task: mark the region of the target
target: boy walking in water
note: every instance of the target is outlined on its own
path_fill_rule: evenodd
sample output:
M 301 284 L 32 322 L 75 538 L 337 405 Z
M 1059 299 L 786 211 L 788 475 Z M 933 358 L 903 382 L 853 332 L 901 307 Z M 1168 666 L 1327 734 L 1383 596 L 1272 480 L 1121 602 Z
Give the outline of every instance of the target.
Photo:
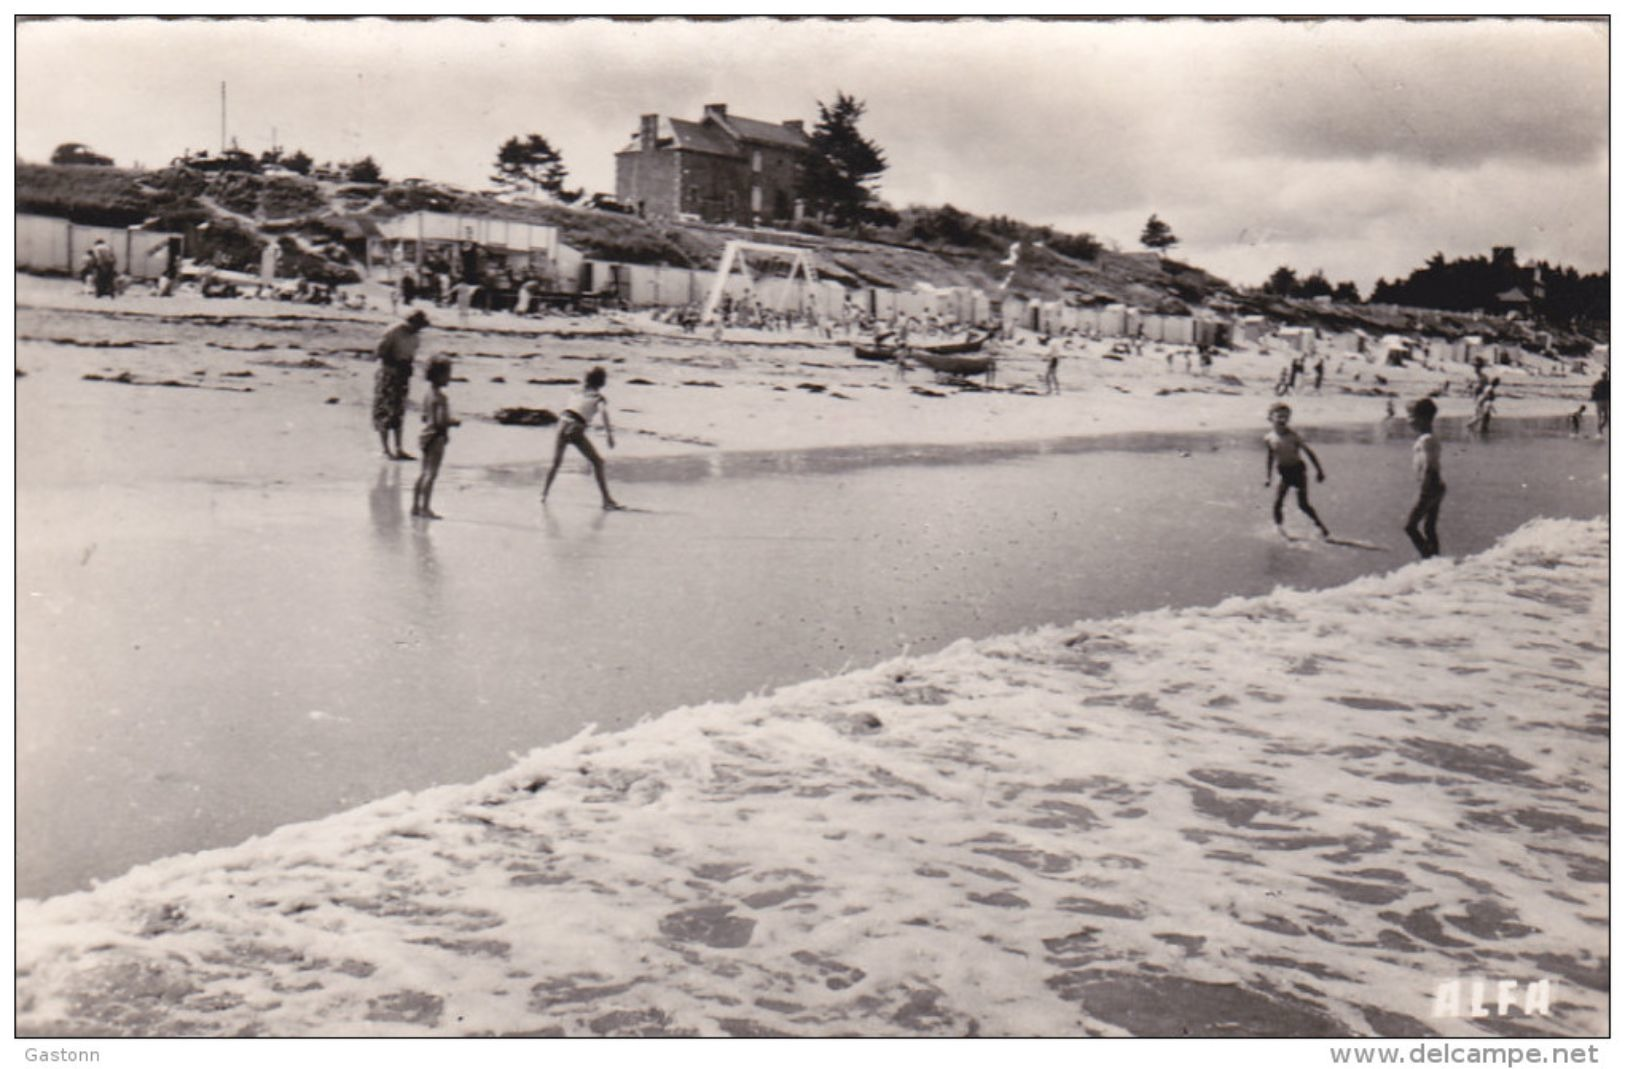
M 1279 401 L 1268 409 L 1272 430 L 1263 438 L 1266 445 L 1266 489 L 1270 486 L 1272 472 L 1279 470 L 1280 486 L 1273 504 L 1273 518 L 1278 531 L 1284 536 L 1283 503 L 1289 489 L 1296 488 L 1299 507 L 1315 524 L 1324 538 L 1330 539 L 1330 533 L 1309 503 L 1307 487 L 1307 467 L 1302 457 L 1307 456 L 1315 465 L 1318 481 L 1324 481 L 1325 475 L 1320 461 L 1300 435 L 1289 427 L 1291 407 Z
M 1446 490 L 1440 471 L 1441 446 L 1431 431 L 1438 410 L 1431 398 L 1423 398 L 1410 404 L 1407 411 L 1411 427 L 1419 434 L 1413 448 L 1413 463 L 1419 483 L 1419 494 L 1405 525 L 1405 531 L 1423 559 L 1432 557 L 1440 553 L 1436 528 L 1439 509 Z
M 423 411 L 424 426 L 420 436 L 420 451 L 422 455 L 422 470 L 414 488 L 411 515 L 429 519 L 441 518 L 429 506 L 449 435 L 449 429 L 461 423 L 451 418 L 448 400 L 444 391 L 451 377 L 451 362 L 443 357 L 434 357 L 426 367 L 425 376 L 431 386 L 430 396 L 425 400 Z
M 600 391 L 608 378 L 602 367 L 593 367 L 585 376 L 583 389 L 572 397 L 562 416 L 556 442 L 554 459 L 545 480 L 541 500 L 545 505 L 552 484 L 561 464 L 567 446 L 573 445 L 590 461 L 602 496 L 603 508 L 608 511 L 624 508 L 609 494 L 603 461 L 587 437 L 587 431 L 595 415 L 602 413 L 602 420 L 609 447 L 614 448 L 614 437 L 605 400 Z

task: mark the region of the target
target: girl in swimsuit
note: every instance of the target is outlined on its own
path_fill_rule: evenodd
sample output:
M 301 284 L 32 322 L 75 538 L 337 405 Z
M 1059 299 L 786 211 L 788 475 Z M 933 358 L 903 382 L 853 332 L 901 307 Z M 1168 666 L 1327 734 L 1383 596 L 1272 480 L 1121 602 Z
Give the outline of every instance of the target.
M 431 392 L 425 403 L 423 411 L 424 426 L 420 434 L 420 451 L 422 455 L 422 470 L 414 488 L 412 515 L 429 519 L 441 518 L 430 508 L 430 501 L 449 436 L 449 428 L 459 425 L 459 421 L 451 418 L 449 404 L 443 388 L 450 382 L 451 363 L 443 357 L 435 357 L 427 366 L 425 376 L 431 385 Z
M 574 445 L 591 463 L 605 510 L 616 510 L 623 507 L 611 497 L 607 485 L 604 462 L 587 436 L 587 431 L 594 417 L 601 414 L 609 448 L 615 447 L 613 432 L 605 399 L 600 391 L 607 379 L 606 371 L 596 366 L 586 373 L 583 389 L 572 397 L 562 417 L 556 441 L 553 461 L 544 483 L 541 500 L 545 504 L 567 446 Z

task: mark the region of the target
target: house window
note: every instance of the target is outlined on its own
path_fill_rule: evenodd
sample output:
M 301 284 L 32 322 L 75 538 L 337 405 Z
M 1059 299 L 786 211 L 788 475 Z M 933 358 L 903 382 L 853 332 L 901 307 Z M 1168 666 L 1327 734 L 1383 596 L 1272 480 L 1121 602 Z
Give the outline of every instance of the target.
M 751 211 L 758 214 L 762 211 L 763 195 L 763 191 L 761 185 L 753 184 L 751 188 L 750 201 Z
M 752 170 L 757 173 L 762 172 L 762 154 L 760 150 L 752 150 Z

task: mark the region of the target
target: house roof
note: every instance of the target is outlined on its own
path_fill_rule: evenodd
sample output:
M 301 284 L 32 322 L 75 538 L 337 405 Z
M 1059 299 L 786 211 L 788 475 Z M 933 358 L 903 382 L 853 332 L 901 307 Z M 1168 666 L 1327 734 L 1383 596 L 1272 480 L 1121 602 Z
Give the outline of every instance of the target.
M 741 150 L 722 130 L 713 125 L 701 122 L 692 122 L 673 118 L 668 120 L 677 148 L 728 156 L 738 156 Z
M 723 132 L 704 124 L 660 116 L 656 130 L 656 148 L 670 148 L 736 157 L 741 154 L 737 145 Z M 642 132 L 634 132 L 628 144 L 616 154 L 634 154 L 642 150 Z
M 781 125 L 732 115 L 728 115 L 721 121 L 740 139 L 797 148 L 806 148 L 810 140 L 804 132 Z
M 1504 292 L 1497 294 L 1496 299 L 1503 303 L 1528 303 L 1530 298 L 1518 288 L 1514 287 Z
M 767 122 L 729 115 L 720 119 L 708 118 L 697 122 L 661 116 L 657 130 L 657 147 L 671 146 L 676 149 L 734 157 L 743 156 L 740 141 L 804 149 L 810 145 L 810 139 L 803 131 Z M 641 132 L 633 135 L 630 141 L 617 155 L 640 151 Z

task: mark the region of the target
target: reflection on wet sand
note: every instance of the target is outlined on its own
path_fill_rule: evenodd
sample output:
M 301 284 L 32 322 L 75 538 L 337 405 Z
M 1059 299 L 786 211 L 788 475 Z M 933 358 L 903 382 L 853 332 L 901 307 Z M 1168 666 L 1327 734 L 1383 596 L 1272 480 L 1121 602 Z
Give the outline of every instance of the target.
M 402 490 L 400 466 L 393 463 L 386 463 L 380 467 L 368 497 L 369 510 L 374 533 L 378 542 L 384 547 L 393 549 L 398 547 L 405 516 L 401 501 Z

